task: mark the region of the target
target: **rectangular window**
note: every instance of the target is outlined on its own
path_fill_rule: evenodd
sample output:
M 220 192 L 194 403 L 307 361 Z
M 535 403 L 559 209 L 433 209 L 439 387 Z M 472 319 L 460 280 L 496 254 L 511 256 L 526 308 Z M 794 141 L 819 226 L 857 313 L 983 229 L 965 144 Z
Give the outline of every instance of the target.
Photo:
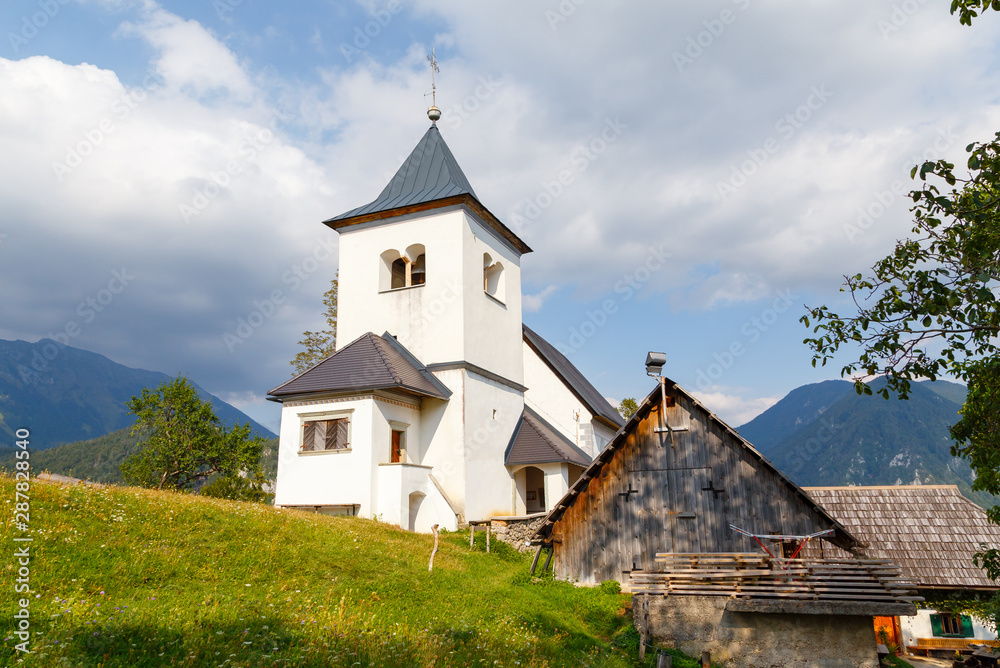
M 402 461 L 403 454 L 405 450 L 405 446 L 404 442 L 405 434 L 402 430 L 392 430 L 391 435 L 391 444 L 390 463 L 398 463 Z
M 312 452 L 346 450 L 350 448 L 349 435 L 349 418 L 338 418 L 323 420 L 311 420 L 303 422 L 302 452 Z
M 935 637 L 970 638 L 974 636 L 971 617 L 967 615 L 958 615 L 946 613 L 930 615 L 930 619 L 932 628 L 932 632 Z

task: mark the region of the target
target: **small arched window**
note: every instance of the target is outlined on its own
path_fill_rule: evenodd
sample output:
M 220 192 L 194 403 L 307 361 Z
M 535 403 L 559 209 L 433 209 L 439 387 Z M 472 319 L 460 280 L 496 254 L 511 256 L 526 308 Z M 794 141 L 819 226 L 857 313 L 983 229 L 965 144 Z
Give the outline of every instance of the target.
M 484 291 L 489 295 L 502 302 L 505 297 L 504 293 L 503 266 L 499 261 L 494 262 L 488 253 L 484 253 Z
M 385 291 L 422 285 L 426 284 L 426 259 L 423 244 L 414 244 L 406 249 L 404 255 L 394 249 L 387 250 L 382 253 L 379 273 L 379 291 Z
M 390 288 L 395 289 L 405 287 L 407 285 L 406 281 L 407 269 L 405 260 L 402 258 L 398 258 L 392 262 L 391 269 L 391 281 Z

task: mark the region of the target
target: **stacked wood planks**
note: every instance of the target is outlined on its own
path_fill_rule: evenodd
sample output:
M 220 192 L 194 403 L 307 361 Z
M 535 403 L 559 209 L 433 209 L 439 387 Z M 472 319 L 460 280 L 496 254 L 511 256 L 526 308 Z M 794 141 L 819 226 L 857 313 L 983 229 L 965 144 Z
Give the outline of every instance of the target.
M 689 554 L 657 553 L 655 561 L 663 571 L 633 571 L 629 577 L 629 590 L 633 593 L 657 593 L 667 595 L 725 596 L 732 598 L 782 598 L 814 600 L 886 601 L 911 602 L 924 600 L 915 595 L 913 584 L 902 577 L 898 566 L 887 560 L 857 559 L 796 559 L 774 558 L 764 554 L 749 553 Z

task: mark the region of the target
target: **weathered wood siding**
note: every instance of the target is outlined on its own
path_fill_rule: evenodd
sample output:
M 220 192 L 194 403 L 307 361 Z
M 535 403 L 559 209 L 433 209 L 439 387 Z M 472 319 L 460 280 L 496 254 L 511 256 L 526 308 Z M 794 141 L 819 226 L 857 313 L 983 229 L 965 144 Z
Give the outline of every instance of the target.
M 742 552 L 759 550 L 757 544 L 729 529 L 730 523 L 756 533 L 806 534 L 833 527 L 829 521 L 813 510 L 813 504 L 804 499 L 705 410 L 683 395 L 669 396 L 666 420 L 672 425 L 689 424 L 689 430 L 670 434 L 653 432 L 661 423 L 659 406 L 654 406 L 624 438 L 624 442 L 552 528 L 556 577 L 587 583 L 616 580 L 626 584 L 631 570 L 655 570 L 654 555 L 659 552 Z

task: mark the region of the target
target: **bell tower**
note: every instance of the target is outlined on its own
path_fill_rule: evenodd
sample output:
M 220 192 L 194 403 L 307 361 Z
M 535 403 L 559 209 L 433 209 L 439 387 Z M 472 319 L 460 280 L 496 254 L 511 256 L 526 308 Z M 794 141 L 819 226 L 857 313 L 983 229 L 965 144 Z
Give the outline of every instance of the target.
M 425 365 L 469 363 L 517 383 L 522 383 L 520 257 L 531 249 L 479 202 L 478 198 L 434 122 L 376 200 L 323 222 L 340 234 L 338 340 L 348 343 L 367 332 L 391 334 Z

